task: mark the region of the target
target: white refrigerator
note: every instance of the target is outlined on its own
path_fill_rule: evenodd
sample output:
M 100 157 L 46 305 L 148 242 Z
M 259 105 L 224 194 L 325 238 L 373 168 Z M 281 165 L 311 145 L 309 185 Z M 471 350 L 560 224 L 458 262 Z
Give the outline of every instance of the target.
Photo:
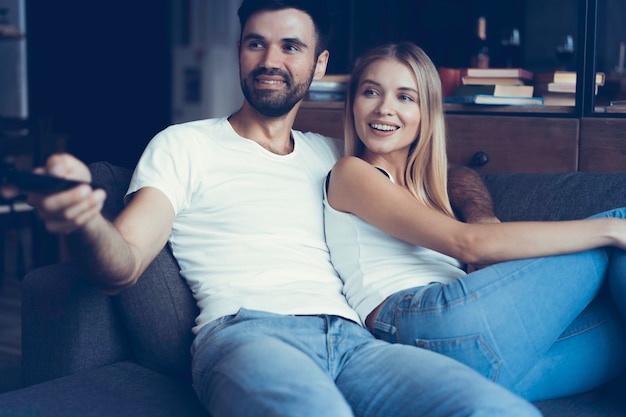
M 0 118 L 27 119 L 29 115 L 28 104 L 27 49 L 25 0 L 0 0 Z

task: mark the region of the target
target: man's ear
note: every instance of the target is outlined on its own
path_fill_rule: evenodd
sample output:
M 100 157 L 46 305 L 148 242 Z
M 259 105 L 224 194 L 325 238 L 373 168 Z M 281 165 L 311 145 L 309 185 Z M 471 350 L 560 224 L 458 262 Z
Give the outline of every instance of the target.
M 313 80 L 319 80 L 325 75 L 329 58 L 329 51 L 324 49 L 319 55 L 317 59 L 314 75 Z

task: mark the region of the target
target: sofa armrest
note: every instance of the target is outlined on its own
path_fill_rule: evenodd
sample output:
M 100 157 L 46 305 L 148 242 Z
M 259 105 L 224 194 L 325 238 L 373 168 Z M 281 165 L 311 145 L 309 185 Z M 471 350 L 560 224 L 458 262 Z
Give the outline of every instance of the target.
M 91 369 L 129 358 L 131 355 L 124 329 L 114 311 L 110 298 L 91 285 L 81 274 L 78 266 L 68 262 L 39 268 L 27 274 L 24 278 L 22 286 L 22 385 L 27 386 L 87 369 Z

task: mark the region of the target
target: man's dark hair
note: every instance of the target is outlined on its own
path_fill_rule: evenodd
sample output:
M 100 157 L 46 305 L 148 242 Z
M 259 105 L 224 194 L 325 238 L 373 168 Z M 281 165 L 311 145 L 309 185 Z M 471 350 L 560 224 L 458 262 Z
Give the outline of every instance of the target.
M 326 0 L 243 0 L 238 12 L 242 33 L 248 19 L 253 15 L 259 12 L 266 11 L 275 11 L 292 8 L 302 11 L 310 16 L 314 24 L 317 37 L 317 41 L 315 53 L 316 57 L 323 51 L 327 49 L 330 40 L 332 29 L 332 23 L 331 13 Z

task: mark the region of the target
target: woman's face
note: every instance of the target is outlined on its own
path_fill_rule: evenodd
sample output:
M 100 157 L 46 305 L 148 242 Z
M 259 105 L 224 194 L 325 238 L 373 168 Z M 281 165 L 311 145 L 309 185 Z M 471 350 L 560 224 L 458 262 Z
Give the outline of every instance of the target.
M 365 146 L 365 157 L 388 156 L 393 153 L 406 158 L 411 144 L 416 140 L 421 120 L 421 114 L 418 101 L 418 88 L 416 79 L 412 70 L 404 64 L 394 59 L 379 59 L 370 64 L 363 72 L 359 80 L 353 104 L 353 113 L 356 131 L 358 136 Z

